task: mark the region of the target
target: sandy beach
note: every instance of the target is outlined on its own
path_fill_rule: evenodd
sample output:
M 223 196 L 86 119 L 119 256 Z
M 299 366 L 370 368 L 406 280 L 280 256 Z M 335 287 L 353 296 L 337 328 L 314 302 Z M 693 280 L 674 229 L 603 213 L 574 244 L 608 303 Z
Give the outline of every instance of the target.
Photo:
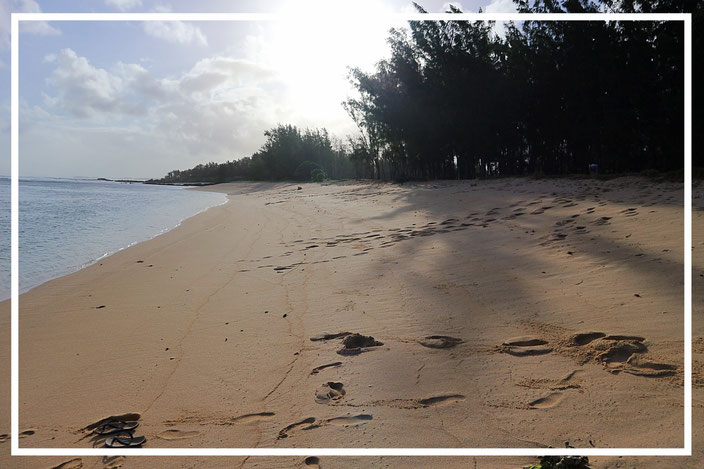
M 88 448 L 102 443 L 88 429 L 105 416 L 137 413 L 147 447 L 563 447 L 565 440 L 577 447 L 682 447 L 684 440 L 683 371 L 683 184 L 624 177 L 611 180 L 509 178 L 485 181 L 449 181 L 398 185 L 364 182 L 316 184 L 234 183 L 200 189 L 226 192 L 230 201 L 189 219 L 170 232 L 120 252 L 78 272 L 41 285 L 20 297 L 20 426 L 22 447 Z M 10 441 L 6 435 L 0 443 L 0 467 L 110 467 L 448 467 L 517 468 L 535 462 L 535 458 L 318 458 L 138 458 L 9 457 Z M 694 456 L 687 458 L 592 457 L 593 467 L 704 467 L 704 297 L 704 200 L 700 186 L 694 190 L 693 231 L 693 386 Z M 0 434 L 9 434 L 9 300 L 0 304 L 0 386 Z

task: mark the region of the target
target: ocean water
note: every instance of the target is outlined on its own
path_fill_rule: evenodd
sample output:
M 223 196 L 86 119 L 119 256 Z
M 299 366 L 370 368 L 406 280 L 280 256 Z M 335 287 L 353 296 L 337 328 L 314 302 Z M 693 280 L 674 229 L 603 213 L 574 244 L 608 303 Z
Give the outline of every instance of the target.
M 179 225 L 181 221 L 213 206 L 225 203 L 225 194 L 188 190 L 182 187 L 133 184 L 79 179 L 21 178 L 19 204 L 19 282 L 20 294 L 47 281 L 76 271 L 122 249 L 157 236 Z M 0 301 L 10 297 L 10 179 L 0 176 Z

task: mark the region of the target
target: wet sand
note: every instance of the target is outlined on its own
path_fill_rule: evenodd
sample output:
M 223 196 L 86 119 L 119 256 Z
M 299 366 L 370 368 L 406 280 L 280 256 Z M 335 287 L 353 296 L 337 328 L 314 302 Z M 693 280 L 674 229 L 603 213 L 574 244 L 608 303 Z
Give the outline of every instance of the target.
M 357 182 L 329 184 L 226 184 L 206 188 L 229 193 L 230 202 L 189 219 L 171 232 L 118 253 L 76 273 L 45 284 L 20 297 L 20 426 L 22 447 L 90 447 L 102 443 L 84 429 L 105 416 L 137 412 L 147 447 L 560 447 L 567 441 L 577 447 L 675 447 L 683 445 L 683 185 L 624 177 L 612 181 L 511 179 L 397 185 Z M 131 457 L 74 459 L 72 467 L 354 467 L 518 467 L 535 462 L 535 458 L 322 458 L 306 461 L 302 458 L 142 458 Z M 704 460 L 702 425 L 704 328 L 701 286 L 704 280 L 703 200 L 695 187 L 693 271 L 694 299 L 694 456 L 690 458 L 591 458 L 594 467 L 700 467 Z M 9 391 L 9 302 L 0 303 L 0 363 L 5 363 L 0 384 Z M 8 439 L 0 443 L 2 467 L 52 467 L 75 458 L 8 458 Z M 0 433 L 9 433 L 9 394 L 0 404 Z

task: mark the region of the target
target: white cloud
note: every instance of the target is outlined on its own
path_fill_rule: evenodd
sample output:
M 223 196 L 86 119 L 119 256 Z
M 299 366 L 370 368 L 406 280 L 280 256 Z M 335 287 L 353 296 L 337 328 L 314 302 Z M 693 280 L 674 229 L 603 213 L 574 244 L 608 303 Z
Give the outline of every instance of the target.
M 58 90 L 57 96 L 53 98 L 53 102 L 75 116 L 84 117 L 92 116 L 98 113 L 117 110 L 121 103 L 119 92 L 123 80 L 119 77 L 109 74 L 106 70 L 97 68 L 91 65 L 85 57 L 80 57 L 72 49 L 64 49 L 58 55 L 45 57 L 46 61 L 56 63 L 56 67 L 48 79 L 48 83 Z
M 510 13 L 517 12 L 516 6 L 513 2 L 513 0 L 494 0 L 482 10 L 487 13 Z
M 44 96 L 43 107 L 23 107 L 20 112 L 24 134 L 22 138 L 24 155 L 47 153 L 53 137 L 64 155 L 79 155 L 87 159 L 91 152 L 88 142 L 105 153 L 103 174 L 118 159 L 124 159 L 124 165 L 134 167 L 127 172 L 134 175 L 161 176 L 171 169 L 190 166 L 209 160 L 223 160 L 250 155 L 261 146 L 264 131 L 280 122 L 292 122 L 292 107 L 286 98 L 288 91 L 280 76 L 271 70 L 248 61 L 225 56 L 210 57 L 199 61 L 188 70 L 176 77 L 158 78 L 139 64 L 116 63 L 107 70 L 96 66 L 70 49 L 65 49 L 45 59 L 55 67 L 47 81 L 51 92 Z M 34 157 L 27 156 L 27 171 L 31 170 Z
M 207 45 L 207 38 L 199 28 L 189 23 L 185 23 L 180 21 L 144 21 L 143 28 L 146 33 L 154 37 L 176 43 L 183 44 L 192 44 L 204 46 Z
M 116 8 L 122 11 L 125 11 L 141 6 L 142 4 L 141 0 L 105 0 L 105 4 L 112 7 Z
M 30 22 L 20 22 L 21 32 L 42 35 L 57 35 L 61 34 L 59 30 L 43 21 L 34 21 Z M 15 11 L 30 13 L 41 13 L 41 9 L 35 0 L 20 0 L 17 3 L 17 7 Z
M 231 47 L 220 55 L 202 58 L 180 72 L 167 76 L 155 74 L 148 61 L 136 58 L 127 63 L 98 64 L 69 49 L 45 57 L 45 66 L 51 70 L 41 106 L 49 115 L 39 111 L 27 112 L 21 108 L 24 171 L 28 174 L 34 163 L 57 151 L 65 158 L 81 155 L 88 160 L 91 154 L 107 169 L 86 174 L 108 174 L 117 161 L 126 168 L 121 173 L 136 176 L 161 176 L 171 169 L 190 167 L 206 161 L 221 161 L 250 155 L 264 143 L 263 132 L 280 123 L 289 123 L 302 127 L 325 127 L 334 135 L 342 137 L 357 130 L 340 103 L 356 93 L 346 78 L 348 65 L 369 69 L 389 51 L 386 42 L 388 28 L 406 23 L 393 24 L 381 19 L 365 22 L 365 35 L 359 36 L 359 25 L 342 22 L 327 22 L 314 15 L 305 20 L 274 25 L 267 23 L 253 25 L 241 42 L 232 41 Z M 195 23 L 149 23 L 143 26 L 147 33 L 182 44 L 208 42 Z M 65 162 L 65 169 L 57 168 L 55 174 L 73 176 L 82 172 L 85 160 Z M 320 0 L 318 13 L 326 10 L 328 2 Z M 42 174 L 54 174 L 48 170 L 38 166 Z M 335 13 L 346 14 L 341 4 Z M 191 51 L 208 52 L 205 47 Z M 380 14 L 388 11 L 378 7 Z
M 164 13 L 168 13 L 172 11 L 172 9 L 170 5 L 166 4 L 158 4 L 154 6 L 152 10 L 155 12 Z
M 53 95 L 44 94 L 45 105 L 61 113 L 80 118 L 89 117 L 101 122 L 113 118 L 119 118 L 127 115 L 140 117 L 147 115 L 152 105 L 168 97 L 170 85 L 168 81 L 153 79 L 145 68 L 137 64 L 125 64 L 119 61 L 111 71 L 95 67 L 84 57 L 78 56 L 72 49 L 65 49 L 56 54 L 50 54 L 43 58 L 45 62 L 55 64 L 55 68 L 47 79 L 47 83 L 57 92 Z
M 35 0 L 13 0 L 9 2 L 5 1 L 0 1 L 0 46 L 9 47 L 10 43 L 10 16 L 11 12 L 26 13 L 41 13 L 41 8 Z M 46 36 L 51 35 L 60 35 L 61 31 L 48 23 L 43 21 L 35 21 L 29 22 L 25 21 L 20 24 L 22 34 L 23 33 L 42 35 Z
M 59 35 L 61 34 L 60 30 L 52 26 L 48 23 L 43 21 L 30 21 L 25 22 L 20 22 L 20 33 L 26 33 L 35 34 L 44 36 Z

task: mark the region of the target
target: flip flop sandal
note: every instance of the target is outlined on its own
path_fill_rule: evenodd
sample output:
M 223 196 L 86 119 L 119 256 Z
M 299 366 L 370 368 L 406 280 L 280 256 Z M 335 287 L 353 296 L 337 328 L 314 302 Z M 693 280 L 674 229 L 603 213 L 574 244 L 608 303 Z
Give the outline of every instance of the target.
M 146 442 L 146 436 L 132 437 L 127 438 L 120 436 L 109 436 L 105 442 L 105 446 L 111 448 L 117 448 L 136 447 L 140 446 Z
M 115 420 L 99 425 L 94 431 L 94 433 L 102 435 L 109 434 L 120 431 L 132 430 L 140 424 L 136 421 L 127 421 Z

